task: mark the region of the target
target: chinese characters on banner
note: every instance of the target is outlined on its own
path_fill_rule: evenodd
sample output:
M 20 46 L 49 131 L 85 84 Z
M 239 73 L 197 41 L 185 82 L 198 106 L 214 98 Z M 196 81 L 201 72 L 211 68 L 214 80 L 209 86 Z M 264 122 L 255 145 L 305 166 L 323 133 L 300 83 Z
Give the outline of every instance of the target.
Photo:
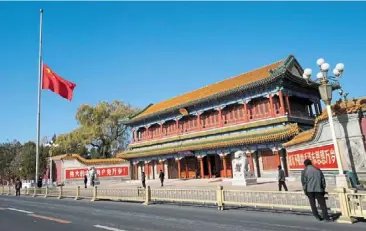
M 331 145 L 327 145 L 319 147 L 306 149 L 305 150 L 301 150 L 290 152 L 287 153 L 287 158 L 289 169 L 295 170 L 296 169 L 302 169 L 304 168 L 304 164 L 303 164 L 305 159 L 310 159 L 312 162 L 313 166 L 317 167 L 321 169 L 336 169 L 339 167 L 338 166 L 334 149 L 334 145 L 332 143 Z
M 129 167 L 125 166 L 119 166 L 114 167 L 110 167 L 96 168 L 98 178 L 107 177 L 121 177 L 128 176 L 129 174 Z M 86 174 L 88 177 L 88 168 L 84 168 L 80 169 L 67 169 L 66 172 L 66 179 L 82 179 Z

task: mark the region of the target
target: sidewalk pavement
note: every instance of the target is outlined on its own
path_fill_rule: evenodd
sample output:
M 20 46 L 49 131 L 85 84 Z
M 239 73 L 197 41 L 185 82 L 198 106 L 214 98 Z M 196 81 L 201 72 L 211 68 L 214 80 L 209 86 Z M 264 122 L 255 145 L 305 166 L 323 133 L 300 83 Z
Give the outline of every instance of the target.
M 185 189 L 215 189 L 219 186 L 223 186 L 224 189 L 237 190 L 242 190 L 265 191 L 278 191 L 278 182 L 260 182 L 254 185 L 244 186 L 233 186 L 231 182 L 223 180 L 219 178 L 217 179 L 191 179 L 187 180 L 179 179 L 168 179 L 164 181 L 164 188 L 169 189 L 176 189 L 180 188 Z M 134 180 L 123 182 L 111 182 L 100 180 L 100 185 L 97 186 L 100 188 L 114 188 L 112 189 L 121 188 L 133 188 L 142 186 L 141 181 Z M 302 191 L 302 187 L 300 181 L 287 181 L 286 183 L 289 191 Z M 146 185 L 152 188 L 160 188 L 160 180 L 147 180 Z M 326 189 L 329 191 L 335 188 L 335 186 L 330 186 Z M 64 187 L 76 187 L 76 184 L 72 184 L 71 185 L 67 185 Z

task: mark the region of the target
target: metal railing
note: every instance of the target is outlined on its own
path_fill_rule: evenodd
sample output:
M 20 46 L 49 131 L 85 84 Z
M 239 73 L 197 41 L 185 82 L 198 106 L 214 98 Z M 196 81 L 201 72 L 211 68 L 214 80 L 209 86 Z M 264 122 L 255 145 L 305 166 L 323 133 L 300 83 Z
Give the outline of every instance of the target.
M 303 210 L 311 211 L 308 199 L 302 192 L 255 191 L 243 190 L 227 190 L 220 186 L 216 189 L 167 189 L 163 188 L 155 189 L 151 189 L 149 185 L 146 189 L 142 188 L 121 188 L 117 189 L 103 188 L 95 187 L 86 189 L 78 187 L 74 188 L 66 188 L 62 187 L 52 188 L 26 188 L 21 190 L 21 195 L 37 197 L 41 196 L 46 197 L 50 197 L 82 199 L 90 199 L 91 201 L 104 200 L 132 201 L 137 202 L 142 202 L 147 205 L 153 202 L 166 202 L 198 204 L 216 205 L 219 210 L 228 209 L 233 206 L 240 207 L 248 207 L 272 209 Z M 355 222 L 355 218 L 366 218 L 366 193 L 348 190 L 342 188 L 326 194 L 328 208 L 334 212 L 339 212 L 343 215 L 337 221 L 345 223 L 351 223 Z M 13 186 L 0 186 L 0 195 L 15 195 L 15 190 Z
M 349 209 L 349 213 L 351 217 L 356 217 L 365 218 L 366 220 L 366 193 L 359 193 L 353 192 L 351 193 L 346 193 L 346 199 L 348 206 L 347 206 Z
M 184 202 L 204 204 L 217 204 L 217 192 L 214 190 L 189 189 L 188 189 L 148 189 L 151 190 L 151 199 L 152 201 L 175 202 Z
M 277 209 L 302 210 L 311 210 L 308 199 L 302 192 L 289 192 L 267 191 L 255 191 L 233 190 L 223 190 L 222 197 L 223 205 L 244 206 L 248 207 L 263 208 Z M 340 208 L 337 196 L 331 193 L 327 197 L 327 203 L 329 208 L 333 211 L 340 211 Z

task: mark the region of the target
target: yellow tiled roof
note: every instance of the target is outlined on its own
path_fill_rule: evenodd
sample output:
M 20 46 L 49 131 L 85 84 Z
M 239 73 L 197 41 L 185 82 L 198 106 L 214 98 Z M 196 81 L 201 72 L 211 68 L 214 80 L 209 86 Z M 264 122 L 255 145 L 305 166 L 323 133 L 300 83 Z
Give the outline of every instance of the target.
M 243 134 L 234 135 L 229 137 L 223 137 L 213 138 L 202 141 L 203 140 L 193 141 L 188 143 L 183 146 L 179 144 L 176 146 L 172 146 L 164 148 L 159 147 L 143 149 L 144 150 L 131 150 L 123 152 L 118 154 L 117 157 L 128 159 L 129 158 L 143 157 L 157 155 L 161 155 L 180 152 L 185 151 L 194 151 L 208 149 L 229 147 L 239 145 L 247 145 L 265 143 L 270 142 L 279 141 L 293 137 L 299 133 L 299 128 L 297 124 L 291 124 L 285 126 L 257 131 L 248 132 Z
M 147 116 L 152 114 L 158 112 L 177 106 L 185 104 L 205 97 L 212 96 L 218 93 L 226 92 L 226 91 L 258 81 L 266 78 L 270 75 L 269 71 L 275 69 L 284 63 L 285 59 L 280 61 L 276 62 L 254 70 L 246 73 L 241 74 L 237 76 L 230 78 L 224 80 L 190 92 L 178 96 L 155 104 L 152 104 L 139 114 L 134 117 L 135 119 Z
M 64 155 L 60 155 L 52 157 L 53 160 L 72 160 L 74 159 L 85 165 L 94 165 L 113 164 L 117 164 L 121 163 L 126 162 L 126 160 L 119 158 L 98 159 L 86 159 L 82 157 L 78 154 L 62 154 Z
M 362 111 L 366 111 L 366 97 L 361 97 L 361 98 L 354 100 L 349 100 L 345 102 L 343 101 L 338 101 L 336 104 L 332 105 L 332 109 L 333 115 L 337 115 L 348 114 L 356 113 L 361 110 Z M 300 144 L 311 141 L 315 136 L 318 130 L 319 124 L 319 122 L 323 121 L 328 119 L 328 115 L 326 111 L 327 110 L 323 110 L 322 114 L 317 117 L 315 121 L 314 128 L 300 133 L 291 140 L 283 145 L 284 147 L 288 147 Z

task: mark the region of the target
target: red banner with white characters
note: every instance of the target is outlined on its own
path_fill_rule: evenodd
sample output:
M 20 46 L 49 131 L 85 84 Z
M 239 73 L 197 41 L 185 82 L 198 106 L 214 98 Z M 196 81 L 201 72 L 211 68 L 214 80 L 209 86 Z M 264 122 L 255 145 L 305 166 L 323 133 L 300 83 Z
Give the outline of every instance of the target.
M 98 178 L 109 177 L 124 177 L 129 175 L 129 167 L 127 166 L 117 166 L 115 167 L 106 167 L 96 168 Z M 86 174 L 88 177 L 88 168 L 82 168 L 80 169 L 69 169 L 65 170 L 66 174 L 66 179 L 82 179 Z
M 312 162 L 313 166 L 317 167 L 321 169 L 337 169 L 338 167 L 336 156 L 334 149 L 334 145 L 332 143 L 331 145 L 327 145 L 319 147 L 306 149 L 305 150 L 301 150 L 290 152 L 287 153 L 287 159 L 288 165 L 290 170 L 304 169 L 304 160 L 309 158 Z

